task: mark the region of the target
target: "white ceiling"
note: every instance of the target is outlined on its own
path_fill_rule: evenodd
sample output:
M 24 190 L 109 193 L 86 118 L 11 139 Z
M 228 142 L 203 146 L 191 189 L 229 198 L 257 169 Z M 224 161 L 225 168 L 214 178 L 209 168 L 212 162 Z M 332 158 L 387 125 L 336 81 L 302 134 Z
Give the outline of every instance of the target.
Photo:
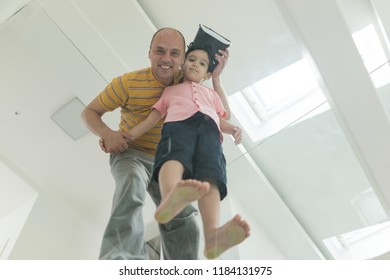
M 29 2 L 31 1 L 29 0 L 0 0 L 0 23 L 2 23 L 8 19 L 15 13 Z

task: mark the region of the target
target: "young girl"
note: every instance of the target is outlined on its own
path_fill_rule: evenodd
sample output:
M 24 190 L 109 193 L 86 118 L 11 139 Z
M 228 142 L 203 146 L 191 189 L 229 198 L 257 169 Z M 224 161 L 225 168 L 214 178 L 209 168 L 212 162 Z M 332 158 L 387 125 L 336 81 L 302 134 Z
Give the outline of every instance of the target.
M 203 223 L 205 242 L 204 255 L 209 259 L 214 259 L 230 248 L 240 243 L 248 237 L 250 229 L 248 223 L 238 215 L 234 217 L 223 226 L 219 227 L 220 201 L 227 195 L 226 180 L 226 163 L 221 144 L 222 138 L 221 131 L 234 134 L 234 127 L 225 121 L 219 121 L 226 113 L 218 94 L 213 90 L 200 84 L 211 77 L 211 60 L 207 51 L 190 47 L 187 52 L 183 69 L 184 75 L 183 83 L 166 88 L 158 102 L 153 107 L 154 109 L 146 119 L 134 127 L 128 132 L 132 137 L 136 138 L 151 129 L 161 118 L 166 117 L 162 132 L 162 137 L 157 149 L 153 176 L 159 183 L 163 200 L 156 210 L 155 217 L 159 223 L 167 223 L 189 204 L 197 200 Z

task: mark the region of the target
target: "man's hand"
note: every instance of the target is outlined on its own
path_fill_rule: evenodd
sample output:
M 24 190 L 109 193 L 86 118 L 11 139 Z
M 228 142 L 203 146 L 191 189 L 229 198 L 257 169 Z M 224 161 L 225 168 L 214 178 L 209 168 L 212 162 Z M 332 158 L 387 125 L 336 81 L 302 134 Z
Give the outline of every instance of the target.
M 135 139 L 132 137 L 127 133 L 120 131 L 114 131 L 110 130 L 105 133 L 103 137 L 99 139 L 99 145 L 103 151 L 107 153 L 116 154 L 124 151 L 128 149 L 128 142 L 132 141 Z
M 236 141 L 234 141 L 236 145 L 240 144 L 242 141 L 242 130 L 241 128 L 237 126 L 233 126 L 232 128 L 233 132 L 232 135 L 235 140 Z
M 220 119 L 220 124 L 221 130 L 223 133 L 232 135 L 235 141 L 234 141 L 236 145 L 240 144 L 242 140 L 242 129 L 239 127 L 232 124 L 221 118 Z

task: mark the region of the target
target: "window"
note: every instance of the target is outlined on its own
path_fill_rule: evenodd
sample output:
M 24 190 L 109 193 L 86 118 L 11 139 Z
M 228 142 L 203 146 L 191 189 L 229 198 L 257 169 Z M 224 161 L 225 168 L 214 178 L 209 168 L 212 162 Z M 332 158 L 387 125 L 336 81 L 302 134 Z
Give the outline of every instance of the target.
M 325 102 L 326 100 L 321 91 L 314 73 L 308 64 L 306 60 L 302 59 L 277 72 L 230 96 L 229 98 L 232 109 L 243 127 L 248 133 L 251 139 L 255 142 L 273 134 L 290 124 L 312 109 L 317 107 Z
M 389 247 L 388 237 L 390 233 L 390 222 L 384 222 L 379 224 L 367 227 L 333 237 L 322 240 L 336 261 L 337 260 L 350 259 L 373 259 L 390 251 L 390 245 Z
M 281 70 L 276 72 L 246 88 L 228 97 L 234 114 L 253 142 L 256 142 L 274 134 L 291 124 L 308 116 L 312 116 L 329 109 L 326 99 L 319 85 L 315 75 L 306 60 L 302 59 Z M 380 87 L 390 82 L 390 68 L 379 38 L 373 25 L 370 25 L 352 34 L 352 35 L 360 54 L 373 82 L 375 87 Z
M 377 34 L 373 25 L 368 25 L 368 26 L 356 32 L 352 35 L 356 45 L 364 63 L 367 70 L 370 74 L 372 80 L 376 88 L 378 88 L 390 82 L 390 68 L 384 51 L 381 44 L 378 34 Z
M 290 106 L 294 103 L 316 90 L 319 86 L 315 77 L 304 59 L 297 62 L 257 82 L 250 87 L 243 90 L 244 97 L 252 103 L 258 116 L 262 120 L 267 120 L 271 116 Z

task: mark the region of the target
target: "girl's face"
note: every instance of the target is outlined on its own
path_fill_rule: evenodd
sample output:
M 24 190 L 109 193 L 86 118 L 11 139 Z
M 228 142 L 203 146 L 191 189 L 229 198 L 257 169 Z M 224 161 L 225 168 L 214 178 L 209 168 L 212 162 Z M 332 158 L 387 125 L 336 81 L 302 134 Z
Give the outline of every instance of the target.
M 209 60 L 208 53 L 203 50 L 193 50 L 188 54 L 183 68 L 184 74 L 184 81 L 189 81 L 193 82 L 200 83 L 204 80 L 209 79 L 212 73 L 208 73 Z

